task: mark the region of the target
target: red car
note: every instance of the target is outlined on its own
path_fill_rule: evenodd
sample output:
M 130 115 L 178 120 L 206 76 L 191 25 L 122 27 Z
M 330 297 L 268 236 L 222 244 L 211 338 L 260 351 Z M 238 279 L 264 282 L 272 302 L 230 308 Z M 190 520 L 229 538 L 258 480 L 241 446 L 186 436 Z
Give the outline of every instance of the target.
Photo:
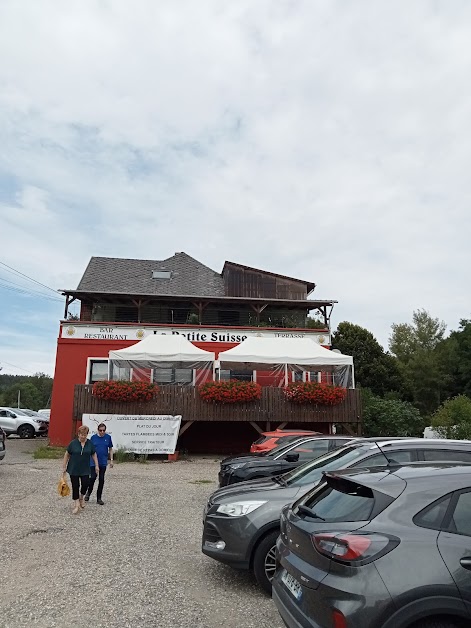
M 250 449 L 250 453 L 258 453 L 267 452 L 280 445 L 288 443 L 304 436 L 310 436 L 321 435 L 321 433 L 314 431 L 294 429 L 292 430 L 278 430 L 261 433 L 260 438 L 253 442 Z

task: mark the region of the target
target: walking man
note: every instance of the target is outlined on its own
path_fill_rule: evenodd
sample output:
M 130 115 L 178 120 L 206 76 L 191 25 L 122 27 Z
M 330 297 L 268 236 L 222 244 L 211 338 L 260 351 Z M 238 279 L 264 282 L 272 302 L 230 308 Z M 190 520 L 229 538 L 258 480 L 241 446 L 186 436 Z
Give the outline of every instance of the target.
M 92 435 L 90 440 L 94 446 L 98 460 L 99 470 L 98 476 L 97 499 L 97 504 L 104 505 L 102 498 L 102 494 L 103 490 L 105 473 L 108 465 L 108 454 L 110 457 L 110 467 L 113 468 L 113 445 L 111 436 L 106 433 L 106 425 L 102 423 L 98 425 L 97 434 Z M 90 461 L 91 472 L 87 494 L 85 496 L 85 501 L 89 501 L 97 475 L 93 460 Z

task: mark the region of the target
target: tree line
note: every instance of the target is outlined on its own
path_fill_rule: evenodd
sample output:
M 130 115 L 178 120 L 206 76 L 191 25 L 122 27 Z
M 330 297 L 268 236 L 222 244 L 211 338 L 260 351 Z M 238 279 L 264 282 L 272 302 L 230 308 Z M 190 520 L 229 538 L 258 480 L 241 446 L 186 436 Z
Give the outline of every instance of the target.
M 18 398 L 20 398 L 20 407 L 33 410 L 50 407 L 53 379 L 49 376 L 43 373 L 37 373 L 31 376 L 0 374 L 0 406 L 5 406 L 14 408 L 18 407 Z
M 362 388 L 364 431 L 364 436 L 422 436 L 425 426 L 431 426 L 446 437 L 471 438 L 471 320 L 462 319 L 458 329 L 447 334 L 445 322 L 431 316 L 426 310 L 421 309 L 413 312 L 411 323 L 392 324 L 388 345 L 386 352 L 371 332 L 361 326 L 348 322 L 341 322 L 332 336 L 332 347 L 354 357 L 356 387 Z

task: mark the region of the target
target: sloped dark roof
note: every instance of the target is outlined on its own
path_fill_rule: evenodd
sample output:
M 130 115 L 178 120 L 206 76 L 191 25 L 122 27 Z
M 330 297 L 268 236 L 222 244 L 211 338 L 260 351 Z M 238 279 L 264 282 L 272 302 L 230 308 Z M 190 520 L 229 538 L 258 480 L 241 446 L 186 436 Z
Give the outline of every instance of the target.
M 181 251 L 168 259 L 160 260 L 146 260 L 99 257 L 92 257 L 76 290 L 81 291 L 109 293 L 123 293 L 132 294 L 224 296 L 224 282 L 222 276 L 185 253 Z M 170 279 L 156 279 L 152 277 L 153 271 L 168 270 L 171 274 Z

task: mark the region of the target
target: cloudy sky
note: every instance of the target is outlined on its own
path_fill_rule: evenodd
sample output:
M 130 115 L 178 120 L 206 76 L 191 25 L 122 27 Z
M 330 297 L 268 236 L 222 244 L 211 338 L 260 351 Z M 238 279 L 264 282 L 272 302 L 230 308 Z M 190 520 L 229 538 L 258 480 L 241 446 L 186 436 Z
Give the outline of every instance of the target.
M 56 340 L 64 304 L 50 291 L 12 272 L 12 268 L 54 289 L 75 288 L 91 255 L 162 259 L 182 250 L 219 272 L 225 259 L 316 282 L 315 297 L 339 300 L 334 312 L 334 326 L 345 319 L 369 328 L 386 347 L 392 322 L 409 322 L 414 309 L 425 308 L 456 330 L 460 318 L 471 317 L 469 284 L 470 246 L 471 3 L 465 0 L 396 1 L 274 0 L 162 0 L 87 0 L 64 3 L 58 0 L 0 0 L 0 364 L 4 373 L 53 372 Z M 51 297 L 17 291 L 21 288 Z

